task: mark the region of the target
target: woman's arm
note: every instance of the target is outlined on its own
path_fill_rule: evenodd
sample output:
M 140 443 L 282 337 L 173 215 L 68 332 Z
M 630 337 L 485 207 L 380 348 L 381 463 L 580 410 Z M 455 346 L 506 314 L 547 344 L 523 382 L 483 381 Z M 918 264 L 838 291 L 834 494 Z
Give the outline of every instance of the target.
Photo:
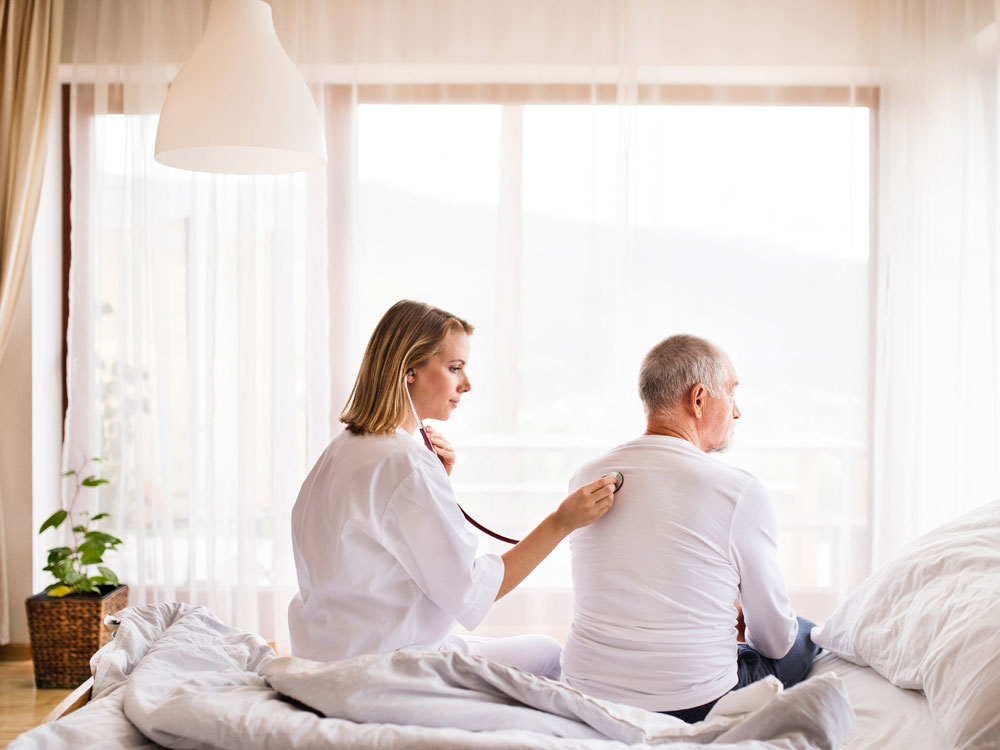
M 500 599 L 521 583 L 558 544 L 575 529 L 588 525 L 602 516 L 612 507 L 615 477 L 603 477 L 582 487 L 567 497 L 553 513 L 548 516 L 520 542 L 502 555 L 504 574 L 496 599 Z

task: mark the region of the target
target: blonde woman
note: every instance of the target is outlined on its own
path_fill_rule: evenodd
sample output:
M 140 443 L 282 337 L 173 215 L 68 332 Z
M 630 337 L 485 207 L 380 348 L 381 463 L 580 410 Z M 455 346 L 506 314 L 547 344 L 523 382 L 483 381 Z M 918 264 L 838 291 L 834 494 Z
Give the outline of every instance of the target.
M 476 539 L 457 504 L 448 478 L 455 461 L 454 451 L 442 435 L 428 429 L 436 454 L 414 436 L 420 426 L 408 405 L 407 390 L 419 419 L 447 420 L 471 387 L 466 371 L 472 325 L 442 310 L 419 302 L 401 301 L 387 310 L 370 338 L 350 399 L 340 418 L 347 428 L 331 442 L 305 480 L 292 513 L 292 537 L 299 589 L 288 610 L 293 654 L 316 660 L 339 660 L 360 654 L 383 653 L 405 648 L 461 650 L 554 678 L 559 676 L 559 643 L 549 637 L 528 635 L 498 640 L 451 635 L 456 622 L 472 631 L 483 619 L 492 603 L 513 590 L 569 533 L 600 518 L 612 506 L 614 478 L 600 478 L 571 494 L 527 536 L 502 555 L 476 555 Z

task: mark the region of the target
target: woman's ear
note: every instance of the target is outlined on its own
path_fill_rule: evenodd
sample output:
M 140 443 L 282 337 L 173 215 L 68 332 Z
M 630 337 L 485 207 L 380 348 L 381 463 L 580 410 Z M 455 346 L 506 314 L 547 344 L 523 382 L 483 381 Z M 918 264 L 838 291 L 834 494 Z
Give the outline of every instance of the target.
M 413 368 L 409 368 L 406 372 L 406 380 L 408 383 L 412 383 L 414 379 L 415 375 Z

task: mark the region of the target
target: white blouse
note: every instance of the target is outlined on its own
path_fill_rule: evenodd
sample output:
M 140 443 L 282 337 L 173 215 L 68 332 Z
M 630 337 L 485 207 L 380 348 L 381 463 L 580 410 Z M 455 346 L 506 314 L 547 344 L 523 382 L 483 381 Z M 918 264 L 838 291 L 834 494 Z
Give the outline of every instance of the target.
M 476 540 L 457 505 L 447 474 L 438 457 L 402 429 L 388 435 L 356 435 L 346 430 L 330 443 L 304 482 L 292 512 L 292 537 L 299 589 L 288 610 L 292 650 L 295 655 L 316 660 L 338 660 L 365 653 L 384 653 L 407 647 L 437 649 L 457 622 L 471 631 L 480 623 L 498 594 L 505 566 L 497 554 L 476 557 Z

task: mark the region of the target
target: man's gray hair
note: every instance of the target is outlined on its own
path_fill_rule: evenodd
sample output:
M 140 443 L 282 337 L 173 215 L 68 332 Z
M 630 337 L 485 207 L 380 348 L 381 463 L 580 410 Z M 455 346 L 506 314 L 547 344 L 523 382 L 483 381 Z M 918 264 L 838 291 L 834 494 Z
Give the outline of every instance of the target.
M 639 394 L 648 416 L 669 410 L 686 398 L 692 387 L 699 383 L 704 384 L 712 396 L 719 396 L 729 375 L 729 359 L 722 350 L 706 340 L 695 336 L 682 334 L 669 337 L 652 348 L 643 360 L 639 377 Z

